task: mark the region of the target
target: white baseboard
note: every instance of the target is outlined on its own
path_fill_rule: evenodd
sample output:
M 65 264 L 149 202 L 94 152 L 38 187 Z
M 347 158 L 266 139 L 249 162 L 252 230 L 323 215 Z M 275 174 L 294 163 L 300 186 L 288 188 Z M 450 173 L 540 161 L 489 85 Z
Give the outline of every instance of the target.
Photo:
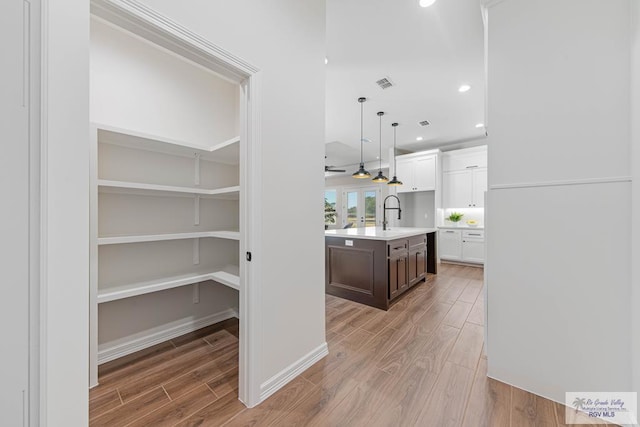
M 325 342 L 304 356 L 263 383 L 260 387 L 260 402 L 265 400 L 274 393 L 291 381 L 308 368 L 328 354 L 328 347 L 326 342 Z
M 98 364 L 102 364 L 110 361 L 133 353 L 199 329 L 232 318 L 239 318 L 238 312 L 233 308 L 201 318 L 185 321 L 179 321 L 153 329 L 142 334 L 138 334 L 132 337 L 128 337 L 122 340 L 104 345 L 101 345 L 98 351 Z

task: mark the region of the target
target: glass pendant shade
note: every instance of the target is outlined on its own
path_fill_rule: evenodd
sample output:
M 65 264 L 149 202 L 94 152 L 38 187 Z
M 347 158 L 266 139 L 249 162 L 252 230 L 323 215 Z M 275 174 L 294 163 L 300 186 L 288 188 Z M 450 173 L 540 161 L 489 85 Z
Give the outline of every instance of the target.
M 363 105 L 367 98 L 362 97 L 357 100 L 361 106 L 361 136 L 360 140 L 361 150 L 361 159 L 358 170 L 352 174 L 352 177 L 359 179 L 370 178 L 370 173 L 364 168 L 363 151 Z

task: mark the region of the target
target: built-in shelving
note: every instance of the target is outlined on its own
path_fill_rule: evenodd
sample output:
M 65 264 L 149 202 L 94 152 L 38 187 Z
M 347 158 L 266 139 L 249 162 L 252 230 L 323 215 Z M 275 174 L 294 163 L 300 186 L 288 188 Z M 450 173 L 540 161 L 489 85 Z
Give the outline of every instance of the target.
M 200 155 L 202 159 L 219 161 L 219 162 L 231 164 L 238 164 L 239 156 L 239 148 L 240 136 L 235 136 L 223 142 L 210 144 L 179 140 L 137 131 L 117 127 L 103 124 L 95 124 L 100 134 L 100 139 L 102 143 L 117 145 L 143 150 L 163 153 L 181 156 L 190 156 L 196 153 Z
M 240 240 L 240 233 L 237 231 L 210 231 L 194 232 L 180 233 L 160 234 L 113 236 L 98 237 L 98 245 L 105 245 L 122 244 L 135 243 L 152 242 L 189 239 L 202 238 L 216 238 L 234 240 Z
M 206 198 L 239 199 L 240 186 L 234 186 L 215 189 L 210 189 L 194 187 L 185 187 L 132 182 L 98 179 L 99 192 L 106 192 L 139 195 L 146 195 L 155 196 L 164 195 L 168 196 L 191 195 L 197 195 Z
M 235 289 L 239 291 L 240 285 L 238 266 L 227 266 L 221 269 L 210 271 L 198 271 L 190 273 L 168 277 L 113 286 L 105 286 L 97 292 L 97 303 L 99 304 L 170 289 L 193 284 L 209 281 L 213 281 Z

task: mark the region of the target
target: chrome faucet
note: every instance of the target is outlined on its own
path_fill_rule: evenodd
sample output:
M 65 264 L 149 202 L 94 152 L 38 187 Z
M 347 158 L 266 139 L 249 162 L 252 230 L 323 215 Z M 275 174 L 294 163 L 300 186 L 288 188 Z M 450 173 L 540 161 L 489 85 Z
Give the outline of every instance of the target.
M 387 222 L 388 224 L 386 217 L 386 210 L 398 210 L 398 218 L 396 219 L 400 220 L 401 218 L 401 214 L 400 201 L 398 197 L 394 195 L 389 195 L 384 199 L 383 206 L 383 230 L 387 230 Z M 395 198 L 398 202 L 398 207 L 394 208 L 387 208 L 386 205 L 386 200 L 392 197 Z

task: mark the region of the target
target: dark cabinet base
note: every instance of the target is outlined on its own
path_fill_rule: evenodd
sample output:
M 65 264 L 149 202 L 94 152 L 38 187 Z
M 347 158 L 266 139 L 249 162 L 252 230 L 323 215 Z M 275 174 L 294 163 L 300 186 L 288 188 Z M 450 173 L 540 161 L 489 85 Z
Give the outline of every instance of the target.
M 377 240 L 336 237 L 325 237 L 325 287 L 327 293 L 333 295 L 378 308 L 387 310 L 394 300 L 408 289 L 426 278 L 426 272 L 436 274 L 435 243 L 435 233 L 429 233 L 425 235 L 395 240 L 390 242 Z

